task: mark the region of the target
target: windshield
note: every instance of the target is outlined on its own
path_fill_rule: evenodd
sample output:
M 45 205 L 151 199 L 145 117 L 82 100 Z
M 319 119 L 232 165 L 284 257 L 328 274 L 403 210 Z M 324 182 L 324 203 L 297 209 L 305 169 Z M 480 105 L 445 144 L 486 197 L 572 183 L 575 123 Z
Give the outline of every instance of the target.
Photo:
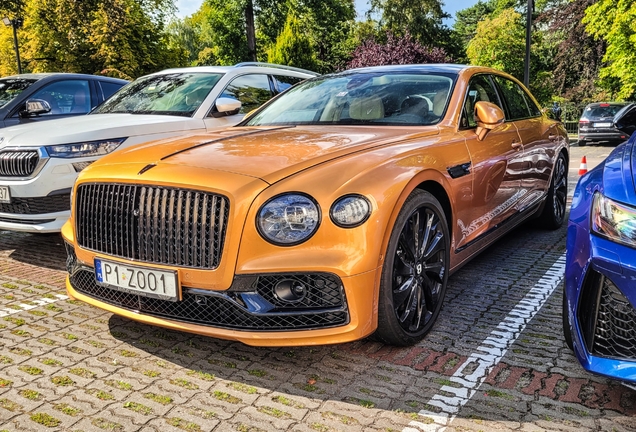
M 4 107 L 14 99 L 21 93 L 31 85 L 37 81 L 37 79 L 11 78 L 0 80 L 0 108 Z
M 403 73 L 390 72 L 354 73 L 322 77 L 310 80 L 293 87 L 246 121 L 245 125 L 253 126 L 262 125 L 307 125 L 330 124 L 353 125 L 431 125 L 437 123 L 444 114 L 455 76 L 450 74 L 437 74 L 421 72 Z
M 95 110 L 92 114 L 115 113 L 146 114 L 174 115 L 191 117 L 200 106 L 205 98 L 223 74 L 213 73 L 175 73 L 147 76 L 138 79 L 124 87 Z

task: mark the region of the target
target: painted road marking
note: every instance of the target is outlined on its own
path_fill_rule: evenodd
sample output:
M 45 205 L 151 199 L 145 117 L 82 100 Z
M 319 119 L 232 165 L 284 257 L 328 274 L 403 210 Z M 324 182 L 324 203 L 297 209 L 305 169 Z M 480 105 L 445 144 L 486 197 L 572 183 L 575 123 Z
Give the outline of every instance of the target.
M 33 309 L 44 305 L 54 303 L 61 300 L 66 300 L 70 297 L 60 294 L 55 294 L 56 299 L 50 298 L 43 298 L 31 301 L 30 302 L 34 304 L 27 304 L 23 303 L 17 304 L 22 309 L 12 309 L 8 308 L 0 309 L 0 318 L 4 317 L 21 312 L 27 310 Z
M 541 278 L 526 295 L 497 326 L 468 359 L 461 365 L 450 379 L 461 387 L 444 386 L 439 390 L 445 394 L 438 394 L 432 397 L 428 405 L 441 408 L 442 412 L 438 413 L 422 409 L 418 414 L 433 423 L 413 421 L 401 432 L 410 432 L 431 431 L 442 432 L 453 420 L 459 411 L 473 396 L 491 371 L 502 359 L 508 350 L 524 330 L 526 326 L 540 310 L 557 287 L 562 281 L 565 269 L 565 254 L 563 254 Z

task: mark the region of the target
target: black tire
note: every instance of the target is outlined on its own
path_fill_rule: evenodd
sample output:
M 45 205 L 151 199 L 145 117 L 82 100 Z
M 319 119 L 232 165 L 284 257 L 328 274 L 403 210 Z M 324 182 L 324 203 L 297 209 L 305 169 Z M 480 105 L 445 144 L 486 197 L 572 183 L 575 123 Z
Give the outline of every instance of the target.
M 583 147 L 586 146 L 587 142 L 584 140 L 580 140 L 577 142 L 577 146 L 579 147 Z
M 572 350 L 574 349 L 573 344 L 573 340 L 571 326 L 569 320 L 569 314 L 566 295 L 564 289 L 563 293 L 562 316 L 562 321 L 564 338 L 567 346 Z
M 378 327 L 373 337 L 388 344 L 399 346 L 413 345 L 423 339 L 432 328 L 440 312 L 447 285 L 450 256 L 450 239 L 448 227 L 443 208 L 435 197 L 426 191 L 415 190 L 406 200 L 393 227 L 384 262 L 379 296 Z
M 565 219 L 567 200 L 567 184 L 568 176 L 566 159 L 563 153 L 560 153 L 554 165 L 553 174 L 548 193 L 543 210 L 539 218 L 539 222 L 542 227 L 553 230 L 561 227 Z

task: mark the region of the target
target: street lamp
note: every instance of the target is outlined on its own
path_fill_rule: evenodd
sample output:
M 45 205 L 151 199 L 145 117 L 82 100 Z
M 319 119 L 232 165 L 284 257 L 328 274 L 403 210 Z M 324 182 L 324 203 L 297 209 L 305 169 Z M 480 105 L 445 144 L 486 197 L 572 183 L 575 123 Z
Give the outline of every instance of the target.
M 2 20 L 5 26 L 11 26 L 13 30 L 14 47 L 17 63 L 18 69 L 18 73 L 22 75 L 21 60 L 20 62 L 19 48 L 17 36 L 17 29 L 21 27 L 23 22 L 21 18 L 11 19 L 5 16 Z

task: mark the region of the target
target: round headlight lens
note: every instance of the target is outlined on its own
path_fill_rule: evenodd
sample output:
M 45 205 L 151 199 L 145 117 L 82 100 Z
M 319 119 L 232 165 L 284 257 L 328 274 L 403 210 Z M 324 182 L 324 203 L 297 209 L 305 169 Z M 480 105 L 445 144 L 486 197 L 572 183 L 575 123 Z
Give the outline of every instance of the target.
M 257 221 L 257 227 L 261 236 L 268 241 L 277 245 L 289 246 L 301 243 L 310 238 L 318 228 L 320 220 L 320 210 L 317 204 L 308 196 L 296 193 L 276 196 L 264 204 L 258 212 Z
M 340 227 L 347 228 L 355 227 L 365 222 L 371 214 L 371 205 L 368 199 L 360 195 L 346 195 L 335 201 L 330 210 L 330 216 L 333 222 Z

